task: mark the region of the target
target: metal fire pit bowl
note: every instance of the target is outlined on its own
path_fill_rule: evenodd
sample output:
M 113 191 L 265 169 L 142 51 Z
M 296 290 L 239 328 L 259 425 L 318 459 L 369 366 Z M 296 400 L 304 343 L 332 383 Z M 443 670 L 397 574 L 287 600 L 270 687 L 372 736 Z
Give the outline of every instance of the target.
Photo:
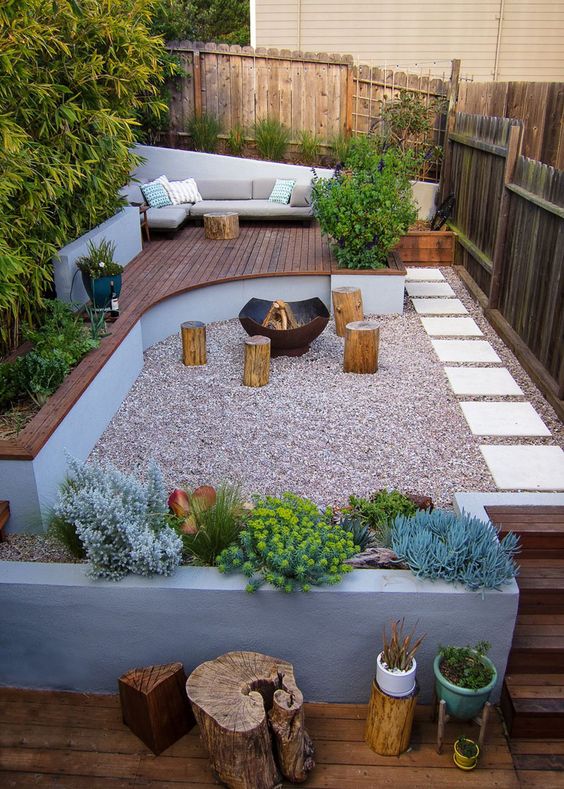
M 274 301 L 253 298 L 246 303 L 239 314 L 239 319 L 248 336 L 261 335 L 271 339 L 271 356 L 301 356 L 309 350 L 311 342 L 319 336 L 326 326 L 330 317 L 328 310 L 324 304 L 318 297 L 296 302 L 287 302 L 298 322 L 304 323 L 297 328 L 285 330 L 278 330 L 265 327 L 261 325 Z

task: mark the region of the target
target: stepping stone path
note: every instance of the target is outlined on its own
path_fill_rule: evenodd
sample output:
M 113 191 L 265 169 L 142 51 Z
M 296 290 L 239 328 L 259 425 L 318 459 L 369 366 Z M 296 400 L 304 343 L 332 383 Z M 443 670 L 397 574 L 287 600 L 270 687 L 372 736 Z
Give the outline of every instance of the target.
M 559 446 L 530 444 L 510 445 L 487 444 L 479 446 L 498 490 L 564 491 L 564 452 Z M 550 438 L 551 433 L 531 404 L 525 401 L 502 400 L 496 401 L 458 401 L 472 434 L 484 436 Z M 419 316 L 460 315 L 468 312 L 438 268 L 407 268 L 406 289 Z M 469 367 L 445 366 L 445 373 L 455 395 L 459 397 L 524 397 L 523 392 L 505 367 Z M 501 360 L 490 343 L 484 340 L 466 339 L 430 339 L 439 360 L 453 364 L 479 363 L 501 365 Z M 420 317 L 423 327 L 430 337 L 476 337 L 484 335 L 472 318 L 448 317 Z

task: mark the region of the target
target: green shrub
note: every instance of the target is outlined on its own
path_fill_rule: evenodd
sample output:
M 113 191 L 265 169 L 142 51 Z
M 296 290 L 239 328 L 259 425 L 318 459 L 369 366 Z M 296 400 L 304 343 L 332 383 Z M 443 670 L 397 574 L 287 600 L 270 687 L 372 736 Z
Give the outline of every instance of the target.
M 78 269 L 92 279 L 96 279 L 107 276 L 117 276 L 123 272 L 123 267 L 114 260 L 114 256 L 116 245 L 104 238 L 97 246 L 90 240 L 87 246 L 88 251 L 86 255 L 79 257 L 75 262 Z
M 23 333 L 25 338 L 31 342 L 35 351 L 42 355 L 50 355 L 53 351 L 61 352 L 70 369 L 92 349 L 97 347 L 99 343 L 91 337 L 80 316 L 75 313 L 64 303 L 55 299 L 47 302 L 45 314 L 39 329 L 25 329 Z
M 290 131 L 285 125 L 274 119 L 264 119 L 256 123 L 255 128 L 255 141 L 258 152 L 263 159 L 275 161 L 283 161 L 290 139 Z
M 18 387 L 21 392 L 25 392 L 39 407 L 43 406 L 49 397 L 60 386 L 70 369 L 63 352 L 57 349 L 43 354 L 36 351 L 31 351 L 18 359 L 15 363 Z
M 230 129 L 227 139 L 227 148 L 230 153 L 235 156 L 242 156 L 245 145 L 245 129 L 240 125 L 236 124 Z
M 417 509 L 414 503 L 407 496 L 396 490 L 389 491 L 382 489 L 372 495 L 369 499 L 353 496 L 349 496 L 349 509 L 352 517 L 359 519 L 361 523 L 369 527 L 380 544 L 387 545 L 389 540 L 389 529 L 397 515 L 413 516 Z
M 331 522 L 331 510 L 321 513 L 313 502 L 286 492 L 281 498 L 269 497 L 256 497 L 255 508 L 250 514 L 243 530 L 239 535 L 239 545 L 230 547 L 221 553 L 216 563 L 220 572 L 243 572 L 250 580 L 246 590 L 253 592 L 266 582 L 286 592 L 298 590 L 308 591 L 312 585 L 334 584 L 339 582 L 343 573 L 349 572 L 351 568 L 343 563 L 360 549 L 354 545 L 352 533 Z
M 330 144 L 336 162 L 339 163 L 344 164 L 348 156 L 352 139 L 350 135 L 340 133 L 331 139 Z
M 211 507 L 197 499 L 191 498 L 191 512 L 194 518 L 197 531 L 193 534 L 185 533 L 178 527 L 177 531 L 183 543 L 183 556 L 194 563 L 207 566 L 213 566 L 220 553 L 231 545 L 237 540 L 243 524 L 244 509 L 239 486 L 235 485 L 222 484 L 217 489 L 215 502 Z
M 411 151 L 404 153 L 391 147 L 382 154 L 371 139 L 364 137 L 352 139 L 345 169 L 336 170 L 334 177 L 329 179 L 315 178 L 313 188 L 313 205 L 323 233 L 333 240 L 335 255 L 340 266 L 347 268 L 385 268 L 388 254 L 415 220 L 417 213 L 411 190 L 410 178 L 413 174 L 416 162 Z
M 124 201 L 118 194 L 139 159 L 130 151 L 135 138 L 135 110 L 142 105 L 157 114 L 166 107 L 155 99 L 156 83 L 163 78 L 156 70 L 164 45 L 162 39 L 150 36 L 151 4 L 128 0 L 101 3 L 97 0 L 59 0 L 55 2 L 27 0 L 0 4 L 0 49 L 3 58 L 0 73 L 0 138 L 4 141 L 0 151 L 0 267 L 3 276 L 0 291 L 0 355 L 18 343 L 21 324 L 39 321 L 44 293 L 52 278 L 52 258 L 60 248 L 114 214 Z
M 214 115 L 204 113 L 199 115 L 194 115 L 187 123 L 187 131 L 191 137 L 194 150 L 209 153 L 216 153 L 218 146 L 218 136 L 221 131 L 221 125 L 219 120 Z
M 459 687 L 475 690 L 485 687 L 491 682 L 494 673 L 490 666 L 483 662 L 481 658 L 486 655 L 491 646 L 487 641 L 481 641 L 474 647 L 439 646 L 439 652 L 441 659 L 439 667 L 442 675 L 453 684 Z
M 317 162 L 320 155 L 321 145 L 321 141 L 317 134 L 310 132 L 306 130 L 302 130 L 299 135 L 298 142 L 300 156 L 305 164 L 313 164 Z

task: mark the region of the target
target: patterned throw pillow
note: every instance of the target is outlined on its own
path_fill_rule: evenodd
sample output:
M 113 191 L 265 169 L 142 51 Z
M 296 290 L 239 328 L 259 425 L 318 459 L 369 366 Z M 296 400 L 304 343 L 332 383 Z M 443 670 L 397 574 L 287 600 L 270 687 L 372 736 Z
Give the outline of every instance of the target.
M 277 179 L 268 201 L 270 201 L 282 204 L 288 204 L 290 200 L 293 188 L 295 184 L 295 180 Z
M 164 177 L 160 177 L 159 179 L 140 186 L 141 191 L 149 207 L 156 208 L 172 205 L 172 201 L 165 187 L 163 180 Z
M 168 182 L 165 187 L 174 205 L 185 203 L 194 203 L 202 201 L 202 197 L 198 190 L 196 182 L 193 178 L 189 178 L 182 181 L 176 181 Z

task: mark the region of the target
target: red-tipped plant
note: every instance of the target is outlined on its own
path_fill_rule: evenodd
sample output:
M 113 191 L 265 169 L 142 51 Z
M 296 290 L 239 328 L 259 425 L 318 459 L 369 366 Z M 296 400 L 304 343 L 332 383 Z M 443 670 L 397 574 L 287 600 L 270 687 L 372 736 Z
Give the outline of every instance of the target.
M 412 665 L 415 654 L 425 637 L 425 634 L 414 640 L 415 632 L 415 626 L 410 633 L 404 635 L 404 618 L 391 623 L 391 634 L 388 640 L 385 626 L 383 633 L 383 646 L 381 659 L 387 669 L 392 670 L 408 671 Z

